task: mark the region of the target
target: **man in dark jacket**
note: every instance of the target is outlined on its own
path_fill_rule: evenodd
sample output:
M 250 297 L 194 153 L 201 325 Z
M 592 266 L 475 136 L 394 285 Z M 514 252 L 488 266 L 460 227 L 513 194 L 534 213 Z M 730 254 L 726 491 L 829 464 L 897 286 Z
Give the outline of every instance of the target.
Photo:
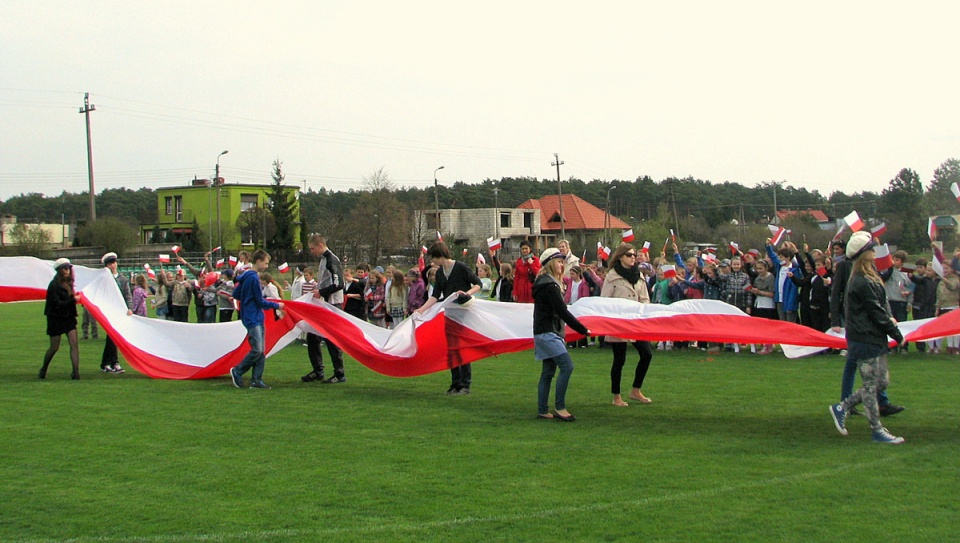
M 339 308 L 343 306 L 344 294 L 344 280 L 340 260 L 327 246 L 325 237 L 315 234 L 310 237 L 308 244 L 311 254 L 319 259 L 317 269 L 317 289 L 314 293 L 314 299 L 325 301 Z M 329 384 L 346 382 L 342 350 L 327 338 L 325 342 L 334 368 L 334 375 L 326 379 L 321 347 L 321 343 L 325 339 L 313 333 L 307 333 L 308 356 L 312 367 L 312 371 L 300 379 L 304 382 L 322 381 Z
M 105 267 L 109 269 L 123 297 L 128 309 L 127 315 L 131 317 L 133 308 L 132 293 L 129 279 L 118 272 L 118 259 L 117 254 L 112 251 L 102 256 L 101 260 Z M 101 365 L 101 371 L 106 373 L 121 374 L 126 372 L 119 364 L 117 347 L 108 331 L 102 356 Z

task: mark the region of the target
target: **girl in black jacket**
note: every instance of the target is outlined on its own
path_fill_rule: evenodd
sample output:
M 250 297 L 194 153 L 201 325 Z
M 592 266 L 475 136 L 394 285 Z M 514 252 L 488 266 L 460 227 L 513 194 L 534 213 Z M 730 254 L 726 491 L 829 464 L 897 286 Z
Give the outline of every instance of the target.
M 541 254 L 540 261 L 542 268 L 533 285 L 534 310 L 533 317 L 533 326 L 535 358 L 542 361 L 542 370 L 538 387 L 538 417 L 546 419 L 558 418 L 559 420 L 571 422 L 577 419 L 565 407 L 565 395 L 569 380 L 574 368 L 573 362 L 566 348 L 564 328 L 565 323 L 581 334 L 589 335 L 589 330 L 578 321 L 568 310 L 562 295 L 564 267 L 564 257 L 556 248 L 548 248 Z M 551 383 L 559 366 L 560 372 L 556 385 L 555 404 L 555 415 L 548 412 L 548 406 Z
M 873 441 L 897 445 L 905 440 L 901 437 L 895 437 L 881 424 L 877 394 L 885 390 L 889 382 L 887 359 L 889 336 L 898 344 L 903 344 L 903 337 L 889 311 L 883 282 L 874 264 L 875 256 L 873 248 L 876 244 L 867 232 L 855 232 L 847 244 L 846 253 L 852 264 L 852 271 L 847 287 L 845 296 L 847 355 L 848 362 L 855 362 L 861 375 L 862 387 L 841 402 L 830 407 L 830 413 L 839 432 L 846 436 L 845 420 L 847 413 L 862 402 L 873 433 Z
M 59 348 L 62 334 L 66 334 L 69 342 L 71 361 L 73 370 L 71 376 L 73 380 L 79 380 L 79 355 L 77 331 L 77 310 L 76 305 L 80 299 L 80 295 L 74 291 L 74 280 L 72 266 L 68 259 L 62 258 L 55 262 L 56 275 L 49 285 L 47 291 L 44 313 L 47 320 L 47 334 L 50 338 L 50 346 L 44 356 L 43 363 L 38 375 L 39 379 L 45 379 L 49 364 Z

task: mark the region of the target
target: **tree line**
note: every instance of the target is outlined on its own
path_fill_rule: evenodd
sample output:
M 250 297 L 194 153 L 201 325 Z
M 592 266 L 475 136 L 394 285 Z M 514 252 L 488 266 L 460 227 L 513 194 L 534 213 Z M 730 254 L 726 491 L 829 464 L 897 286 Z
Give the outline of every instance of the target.
M 764 182 L 753 188 L 730 182 L 719 183 L 693 178 L 670 177 L 657 181 L 645 175 L 632 180 L 595 180 L 567 179 L 560 184 L 564 194 L 573 194 L 604 210 L 609 205 L 609 212 L 632 225 L 639 238 L 652 240 L 656 246 L 672 228 L 683 240 L 722 243 L 735 240 L 755 246 L 763 241 L 765 226 L 776 210 L 820 209 L 832 218 L 841 218 L 854 210 L 872 223 L 883 221 L 889 227 L 884 240 L 912 252 L 926 249 L 926 216 L 960 213 L 956 198 L 950 193 L 950 184 L 960 181 L 960 160 L 950 158 L 942 163 L 926 183 L 909 167 L 894 173 L 885 190 L 847 193 L 839 189 L 828 195 L 780 182 Z M 364 260 L 377 263 L 391 255 L 409 253 L 429 239 L 413 225 L 414 211 L 434 209 L 434 188 L 402 187 L 393 182 L 382 168 L 365 177 L 361 188 L 346 191 L 310 190 L 300 195 L 300 217 L 289 217 L 290 202 L 274 200 L 255 217 L 244 217 L 244 221 L 265 220 L 266 247 L 291 256 L 305 247 L 308 233 L 323 233 L 349 261 Z M 125 224 L 135 232 L 140 224 L 156 224 L 158 205 L 153 189 L 106 189 L 95 197 L 99 216 L 115 221 L 107 228 L 86 224 L 89 202 L 86 193 L 68 193 L 52 196 L 36 193 L 22 194 L 0 202 L 0 215 L 14 215 L 23 223 L 69 223 L 78 225 L 77 245 L 102 245 L 96 238 Z M 437 189 L 440 208 L 512 208 L 527 200 L 557 193 L 557 181 L 524 177 L 508 177 L 476 183 L 457 182 Z M 819 231 L 809 219 L 800 218 L 790 221 L 797 242 L 802 235 L 817 247 L 833 233 Z M 271 180 L 277 193 L 286 180 L 279 160 L 274 162 Z M 301 221 L 301 239 L 293 240 L 291 222 Z M 952 246 L 955 233 L 941 229 L 940 238 Z

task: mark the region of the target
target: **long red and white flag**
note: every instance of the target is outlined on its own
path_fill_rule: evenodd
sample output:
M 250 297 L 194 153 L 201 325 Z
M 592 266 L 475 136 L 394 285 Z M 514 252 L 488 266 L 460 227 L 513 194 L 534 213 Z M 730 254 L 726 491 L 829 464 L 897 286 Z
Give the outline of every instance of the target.
M 431 307 L 422 317 L 404 319 L 393 331 L 362 321 L 325 302 L 311 303 L 309 295 L 285 304 L 285 317 L 265 319 L 265 351 L 272 356 L 307 330 L 327 338 L 371 370 L 388 376 L 409 377 L 449 370 L 448 359 L 465 364 L 500 354 L 533 349 L 533 306 L 476 299 L 458 306 L 453 298 Z M 75 266 L 76 286 L 87 309 L 114 340 L 122 354 L 134 369 L 153 378 L 180 379 L 199 379 L 226 375 L 249 351 L 245 329 L 240 321 L 211 324 L 186 323 L 127 315 L 127 307 L 108 269 Z M 785 350 L 789 356 L 798 356 L 826 348 L 845 348 L 844 338 L 788 322 L 752 318 L 735 307 L 715 300 L 683 300 L 670 305 L 641 304 L 621 299 L 588 296 L 570 306 L 571 312 L 595 334 L 634 340 L 695 340 L 725 343 L 778 343 L 796 346 Z M 29 257 L 0 257 L 0 302 L 44 300 L 47 286 L 54 276 L 53 262 Z M 899 323 L 908 342 L 960 334 L 960 310 L 935 318 Z M 579 339 L 579 334 L 567 329 L 567 340 Z

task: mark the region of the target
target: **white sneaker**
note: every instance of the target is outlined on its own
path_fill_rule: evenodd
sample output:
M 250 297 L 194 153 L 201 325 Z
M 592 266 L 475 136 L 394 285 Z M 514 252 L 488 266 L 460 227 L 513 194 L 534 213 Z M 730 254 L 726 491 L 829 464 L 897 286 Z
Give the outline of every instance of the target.
M 893 436 L 885 427 L 877 431 L 873 432 L 872 437 L 874 442 L 890 444 L 900 444 L 904 443 L 905 439 L 901 437 Z

